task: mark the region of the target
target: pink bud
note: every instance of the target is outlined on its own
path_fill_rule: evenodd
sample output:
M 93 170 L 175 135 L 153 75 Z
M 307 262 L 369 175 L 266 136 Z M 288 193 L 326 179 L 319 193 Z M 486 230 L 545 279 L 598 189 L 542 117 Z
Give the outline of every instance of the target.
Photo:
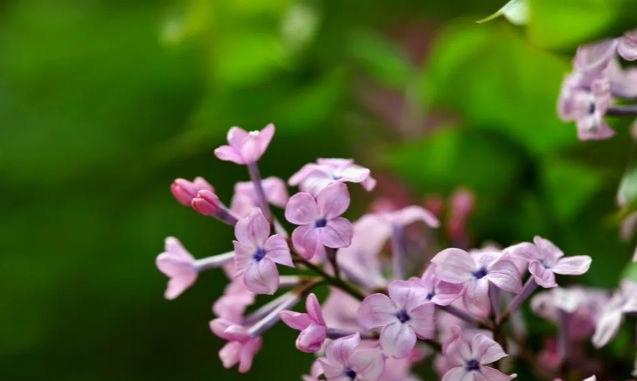
M 192 182 L 181 178 L 175 179 L 171 185 L 171 191 L 176 200 L 183 205 L 190 207 L 192 201 L 196 196 L 199 191 L 204 190 L 214 192 L 214 188 L 202 177 L 196 177 Z
M 191 203 L 192 208 L 199 213 L 205 216 L 215 216 L 221 207 L 220 200 L 216 194 L 209 190 L 200 190 L 192 200 Z

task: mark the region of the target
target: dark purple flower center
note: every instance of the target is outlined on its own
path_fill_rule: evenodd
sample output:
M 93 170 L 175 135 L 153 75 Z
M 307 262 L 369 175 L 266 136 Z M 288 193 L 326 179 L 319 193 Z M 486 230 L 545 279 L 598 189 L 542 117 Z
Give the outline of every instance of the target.
M 472 273 L 473 275 L 476 279 L 480 279 L 486 276 L 488 273 L 487 269 L 485 267 L 481 267 L 479 270 L 475 271 Z
M 322 218 L 315 221 L 315 227 L 318 228 L 322 228 L 326 226 L 327 224 L 327 220 L 324 218 Z
M 396 316 L 398 320 L 402 323 L 408 322 L 411 319 L 409 315 L 406 311 L 405 309 L 402 309 L 398 311 L 395 316 Z
M 595 102 L 591 102 L 589 105 L 588 113 L 592 115 L 593 114 L 595 113 L 596 109 L 596 107 Z
M 479 361 L 475 359 L 470 359 L 472 360 L 467 360 L 465 364 L 465 369 L 468 371 L 477 371 L 480 369 L 480 365 Z
M 253 255 L 253 259 L 258 262 L 262 260 L 265 257 L 266 253 L 262 248 L 257 248 Z
M 355 371 L 350 368 L 347 368 L 346 370 L 345 368 L 344 375 L 347 377 L 351 380 L 355 380 L 355 379 L 357 375 Z
M 428 293 L 426 297 L 428 301 L 429 300 L 432 300 L 435 295 L 436 295 L 435 292 L 436 291 L 432 291 Z

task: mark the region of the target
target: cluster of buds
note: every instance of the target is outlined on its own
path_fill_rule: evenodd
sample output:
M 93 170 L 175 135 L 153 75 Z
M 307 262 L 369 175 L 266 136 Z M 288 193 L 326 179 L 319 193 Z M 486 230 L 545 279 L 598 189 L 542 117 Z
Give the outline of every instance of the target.
M 419 380 L 414 367 L 430 364 L 443 381 L 504 381 L 514 379 L 517 361 L 526 363 L 549 380 L 575 374 L 579 381 L 602 368 L 590 367 L 581 348 L 591 334 L 596 347 L 606 344 L 618 331 L 625 315 L 637 311 L 637 285 L 627 282 L 611 297 L 608 292 L 558 287 L 559 276 L 586 274 L 592 262 L 589 256 L 567 256 L 551 242 L 541 237 L 501 249 L 493 246 L 471 250 L 448 248 L 420 261 L 412 261 L 415 254 L 408 244 L 407 228 L 416 228 L 423 232 L 440 226 L 434 214 L 419 206 L 369 212 L 353 222 L 343 216 L 350 206 L 350 183 L 371 191 L 376 183 L 369 170 L 347 159 L 322 159 L 306 165 L 290 177 L 287 184 L 299 188 L 290 198 L 286 183 L 277 177 L 261 178 L 258 164 L 276 130 L 272 124 L 260 131 L 247 132 L 234 126 L 228 133 L 228 144 L 214 150 L 217 158 L 247 166 L 251 181 L 237 184 L 229 209 L 215 196 L 214 189 L 205 179 L 175 180 L 170 190 L 178 201 L 205 216 L 215 218 L 233 227 L 235 238 L 228 252 L 197 260 L 173 237 L 167 238 L 165 252 L 157 256 L 157 268 L 169 277 L 165 297 L 172 300 L 191 286 L 203 269 L 222 268 L 230 281 L 222 296 L 214 302 L 210 330 L 227 344 L 218 352 L 224 367 L 238 366 L 239 372 L 248 372 L 263 343 L 264 334 L 279 321 L 299 332 L 295 348 L 316 358 L 304 381 L 392 381 Z M 558 337 L 534 353 L 527 344 L 521 306 L 530 299 L 534 312 L 558 325 Z M 264 305 L 254 306 L 258 294 L 277 295 Z M 319 288 L 327 289 L 327 296 L 322 302 L 313 291 Z M 529 299 L 537 288 L 550 289 Z M 302 312 L 293 310 L 304 301 Z
M 578 137 L 582 140 L 600 140 L 612 137 L 615 131 L 609 127 L 605 120 L 605 116 L 614 116 L 633 117 L 637 116 L 637 104 L 630 104 L 630 100 L 637 98 L 637 68 L 633 67 L 624 68 L 620 60 L 631 61 L 637 60 L 637 29 L 625 33 L 620 37 L 582 46 L 577 51 L 573 65 L 573 71 L 567 76 L 563 82 L 558 104 L 558 112 L 561 118 L 566 121 L 575 121 L 577 127 Z

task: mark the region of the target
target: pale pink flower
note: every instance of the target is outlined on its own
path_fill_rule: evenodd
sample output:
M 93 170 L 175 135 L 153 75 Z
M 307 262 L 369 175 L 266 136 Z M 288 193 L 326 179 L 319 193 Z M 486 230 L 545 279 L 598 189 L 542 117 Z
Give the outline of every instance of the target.
M 242 278 L 234 278 L 225 288 L 224 293 L 213 305 L 213 311 L 216 316 L 233 321 L 241 321 L 246 308 L 254 303 L 255 298 L 255 294 L 246 288 Z
M 335 340 L 328 345 L 326 352 L 325 357 L 319 359 L 325 376 L 328 381 L 378 381 L 383 371 L 384 365 L 384 359 L 380 349 L 366 347 L 361 345 L 360 334 L 356 334 Z
M 461 284 L 465 287 L 462 298 L 464 306 L 471 312 L 482 317 L 487 316 L 490 310 L 489 283 L 508 292 L 518 293 L 522 287 L 520 274 L 512 261 L 504 257 L 501 253 L 496 251 L 480 253 L 480 255 L 471 255 L 462 249 L 450 248 L 438 253 L 432 260 L 435 265 L 436 276 L 441 280 L 452 283 Z
M 261 348 L 262 342 L 261 337 L 252 337 L 248 335 L 244 327 L 238 325 L 224 319 L 216 319 L 210 322 L 210 327 L 214 334 L 227 341 L 226 345 L 219 351 L 219 356 L 225 368 L 230 368 L 238 364 L 239 373 L 245 373 L 250 370 L 254 358 Z
M 235 252 L 235 276 L 242 276 L 246 286 L 250 291 L 260 294 L 272 294 L 278 289 L 279 277 L 276 264 L 293 267 L 293 263 L 287 243 L 283 237 L 277 234 L 270 236 L 270 225 L 259 209 L 254 209 L 251 213 L 237 222 L 235 229 L 235 235 L 238 240 L 233 241 Z
M 637 313 L 637 283 L 629 280 L 624 280 L 621 284 L 620 289 L 616 291 L 610 301 L 604 306 L 598 319 L 595 332 L 592 341 L 595 346 L 599 348 L 607 344 L 617 333 L 623 321 L 625 313 Z
M 310 370 L 310 374 L 308 375 L 303 375 L 302 378 L 303 381 L 320 381 L 323 374 L 323 370 L 320 362 L 317 358 L 312 364 Z
M 259 198 L 254 186 L 254 182 L 250 181 L 246 182 L 239 182 L 235 184 L 234 191 L 234 195 L 232 199 L 230 209 L 237 217 L 243 217 L 249 214 L 253 208 L 260 207 L 260 203 Z M 271 204 L 281 208 L 285 207 L 289 197 L 285 182 L 281 179 L 276 177 L 267 177 L 260 182 L 265 194 L 266 200 Z
M 463 335 L 460 328 L 457 327 L 455 336 L 443 346 L 443 354 L 446 360 L 452 367 L 443 376 L 442 381 L 507 381 L 513 378 L 488 365 L 499 360 L 507 355 L 499 344 L 484 334 L 475 334 L 470 340 Z
M 214 189 L 203 177 L 196 177 L 192 182 L 181 178 L 175 179 L 171 185 L 171 192 L 176 200 L 184 206 L 191 207 L 192 200 L 196 197 L 198 192 L 202 190 L 206 190 L 214 194 Z
M 195 283 L 198 275 L 195 258 L 186 250 L 178 239 L 174 237 L 167 237 L 165 240 L 165 251 L 158 256 L 156 260 L 156 265 L 160 271 L 170 278 L 164 295 L 166 299 L 172 300 L 178 296 Z
M 359 300 L 335 287 L 331 287 L 328 295 L 322 305 L 322 314 L 329 327 L 338 327 L 343 330 L 356 331 L 360 328 L 358 322 L 358 312 L 360 304 Z
M 427 300 L 426 290 L 418 285 L 418 280 L 406 281 L 397 280 L 390 283 L 388 288 L 389 296 L 378 293 L 367 296 L 361 304 L 358 315 L 360 324 L 366 329 L 381 329 L 379 342 L 384 353 L 391 357 L 402 358 L 408 356 L 415 346 L 418 338 L 424 338 L 429 339 L 433 338 L 435 325 L 434 318 L 435 306 Z
M 436 275 L 435 268 L 436 265 L 432 263 L 425 271 L 420 281 L 420 285 L 425 291 L 427 300 L 428 300 L 437 305 L 444 306 L 449 305 L 461 296 L 463 292 L 463 285 L 448 282 L 440 280 Z
M 248 132 L 241 128 L 237 127 L 232 127 L 227 134 L 228 145 L 221 146 L 215 149 L 214 153 L 220 160 L 229 161 L 242 165 L 251 164 L 257 162 L 266 150 L 275 132 L 275 128 L 273 124 L 268 124 L 265 128 L 259 131 L 252 131 Z
M 615 56 L 617 45 L 617 41 L 614 39 L 609 39 L 581 46 L 577 50 L 574 62 L 574 66 L 576 70 L 584 73 L 597 72 L 604 70 L 608 64 Z
M 622 68 L 617 59 L 610 62 L 608 74 L 610 82 L 611 93 L 616 96 L 624 98 L 637 98 L 637 67 Z
M 289 179 L 288 183 L 292 186 L 298 186 L 303 191 L 315 194 L 330 184 L 337 182 L 344 182 L 361 183 L 365 190 L 370 191 L 376 186 L 376 180 L 371 177 L 369 169 L 356 164 L 350 159 L 321 158 L 315 163 L 310 163 L 305 165 Z
M 322 346 L 326 338 L 327 330 L 326 324 L 321 311 L 321 306 L 315 294 L 311 293 L 306 300 L 306 309 L 307 313 L 300 313 L 292 311 L 284 311 L 280 314 L 281 320 L 291 328 L 301 331 L 296 341 L 296 348 L 303 352 L 310 353 L 318 351 Z
M 419 206 L 414 205 L 393 211 L 380 212 L 375 215 L 381 220 L 381 223 L 385 223 L 390 228 L 394 226 L 404 227 L 417 222 L 422 222 L 430 227 L 435 228 L 439 226 L 439 222 L 435 215 L 427 210 Z
M 350 198 L 347 188 L 343 183 L 334 183 L 321 190 L 315 198 L 310 193 L 302 192 L 296 194 L 291 197 L 285 209 L 285 216 L 288 221 L 299 226 L 292 232 L 292 241 L 295 247 L 304 258 L 309 259 L 324 252 L 324 247 L 335 248 L 348 247 L 351 243 L 353 232 L 352 224 L 346 219 L 341 216 L 349 206 Z
M 529 263 L 529 271 L 537 284 L 545 288 L 558 287 L 555 278 L 555 274 L 568 275 L 580 275 L 586 273 L 590 267 L 592 261 L 590 257 L 585 255 L 565 257 L 563 252 L 549 240 L 536 236 L 534 239 L 534 246 L 528 246 L 528 250 L 520 250 L 518 254 L 523 256 Z
M 617 51 L 620 56 L 626 60 L 631 61 L 637 60 L 637 29 L 633 29 L 633 30 L 626 32 L 623 36 L 618 39 Z

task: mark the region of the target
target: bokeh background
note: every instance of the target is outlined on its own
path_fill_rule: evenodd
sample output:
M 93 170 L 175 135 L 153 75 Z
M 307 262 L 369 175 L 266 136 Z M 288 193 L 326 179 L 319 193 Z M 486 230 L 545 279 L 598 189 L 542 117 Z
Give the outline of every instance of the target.
M 176 1 L 25 0 L 0 2 L 0 226 L 2 259 L 0 270 L 0 380 L 294 380 L 308 368 L 311 358 L 293 350 L 294 332 L 281 326 L 268 333 L 252 373 L 242 376 L 222 368 L 216 353 L 222 343 L 209 333 L 210 305 L 222 291 L 225 280 L 221 272 L 204 274 L 193 289 L 171 303 L 161 298 L 166 280 L 153 266 L 166 235 L 177 235 L 197 257 L 225 251 L 231 243 L 232 231 L 175 203 L 168 190 L 172 178 L 204 175 L 228 201 L 235 181 L 247 179 L 243 168 L 215 160 L 211 153 L 233 124 L 254 130 L 275 121 L 278 133 L 262 163 L 263 174 L 287 177 L 314 157 L 353 157 L 373 170 L 382 185 L 371 196 L 360 194 L 351 216 L 364 212 L 365 203 L 376 197 L 400 197 L 420 202 L 432 194 L 446 197 L 462 185 L 475 193 L 477 202 L 470 228 L 475 246 L 487 240 L 506 244 L 543 234 L 571 252 L 593 255 L 593 269 L 582 280 L 591 285 L 614 287 L 622 274 L 635 243 L 620 241 L 617 228 L 615 195 L 622 176 L 632 166 L 627 123 L 616 123 L 618 137 L 601 143 L 578 143 L 574 126 L 558 121 L 555 110 L 560 85 L 578 43 L 620 33 L 637 25 L 637 2 L 626 0 L 532 0 L 530 25 L 519 28 L 502 19 L 479 25 L 474 22 L 503 6 L 504 0 L 429 1 L 423 0 L 192 0 Z

